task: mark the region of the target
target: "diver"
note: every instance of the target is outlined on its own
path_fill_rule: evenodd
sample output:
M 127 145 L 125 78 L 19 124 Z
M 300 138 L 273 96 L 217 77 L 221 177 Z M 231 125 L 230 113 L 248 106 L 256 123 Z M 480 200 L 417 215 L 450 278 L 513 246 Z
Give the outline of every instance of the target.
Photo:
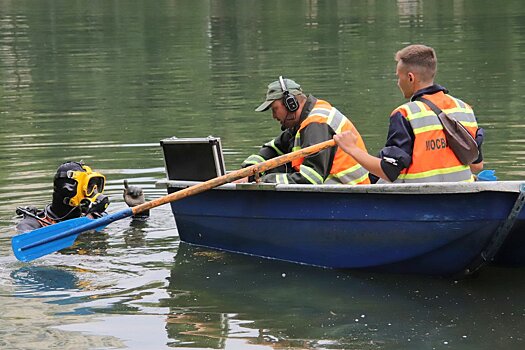
M 109 204 L 109 197 L 103 194 L 105 184 L 106 180 L 104 175 L 93 170 L 81 162 L 67 161 L 59 166 L 54 177 L 53 188 L 52 202 L 46 206 L 42 211 L 33 206 L 17 208 L 16 214 L 23 216 L 22 220 L 17 224 L 16 228 L 19 233 L 23 233 L 66 220 L 83 216 L 87 216 L 93 218 L 98 218 L 106 214 L 106 210 Z
M 86 216 L 95 219 L 107 215 L 106 210 L 110 202 L 109 197 L 103 194 L 106 180 L 104 175 L 93 170 L 82 162 L 68 161 L 59 166 L 54 177 L 52 202 L 41 211 L 33 206 L 16 208 L 16 214 L 23 217 L 16 227 L 18 234 L 34 230 L 66 220 Z M 145 203 L 143 191 L 139 186 L 132 186 L 124 179 L 124 201 L 130 208 Z M 132 216 L 139 221 L 143 221 L 149 217 L 149 210 Z

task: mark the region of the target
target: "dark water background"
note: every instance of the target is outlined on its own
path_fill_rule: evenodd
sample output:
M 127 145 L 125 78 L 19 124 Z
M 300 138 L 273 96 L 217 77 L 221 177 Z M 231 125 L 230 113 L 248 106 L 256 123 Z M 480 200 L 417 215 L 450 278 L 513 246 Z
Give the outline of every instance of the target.
M 525 97 L 525 7 L 521 0 L 363 1 L 268 0 L 170 1 L 4 0 L 0 6 L 0 349 L 78 348 L 189 349 L 522 349 L 525 333 L 525 269 L 487 268 L 478 277 L 461 281 L 421 277 L 332 271 L 192 248 L 180 243 L 168 206 L 155 209 L 146 224 L 122 220 L 107 227 L 102 234 L 82 234 L 75 248 L 26 264 L 15 261 L 10 249 L 17 206 L 31 204 L 42 207 L 50 201 L 52 177 L 60 162 L 80 159 L 107 176 L 112 212 L 124 208 L 121 196 L 123 178 L 144 187 L 149 200 L 165 194 L 153 185 L 165 176 L 159 140 L 170 136 L 187 137 L 221 136 L 228 170 L 236 169 L 244 158 L 279 132 L 279 126 L 266 114 L 252 112 L 263 97 L 266 85 L 282 74 L 298 81 L 306 91 L 331 102 L 352 119 L 362 134 L 371 153 L 378 151 L 384 142 L 390 111 L 404 101 L 396 85 L 394 53 L 408 43 L 425 43 L 436 48 L 440 64 L 437 82 L 473 106 L 487 136 L 484 150 L 486 168 L 495 169 L 501 180 L 525 179 Z

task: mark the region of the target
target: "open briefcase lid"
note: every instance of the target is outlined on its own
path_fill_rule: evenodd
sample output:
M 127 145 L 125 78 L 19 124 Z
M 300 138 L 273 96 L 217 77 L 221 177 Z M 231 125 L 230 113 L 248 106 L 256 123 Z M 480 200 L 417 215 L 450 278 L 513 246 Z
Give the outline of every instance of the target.
M 161 140 L 160 144 L 163 150 L 166 171 L 169 180 L 198 181 L 205 181 L 226 174 L 220 138 L 211 136 L 203 138 L 181 138 L 173 137 Z

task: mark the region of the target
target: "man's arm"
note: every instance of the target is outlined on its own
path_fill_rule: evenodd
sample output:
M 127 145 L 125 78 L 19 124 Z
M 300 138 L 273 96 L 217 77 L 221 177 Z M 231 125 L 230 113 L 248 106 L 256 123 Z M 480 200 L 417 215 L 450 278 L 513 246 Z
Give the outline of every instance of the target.
M 268 174 L 262 178 L 264 182 L 298 184 L 322 184 L 329 174 L 332 166 L 335 153 L 334 147 L 320 151 L 313 155 L 306 157 L 300 167 L 299 172 L 292 168 L 292 172 L 279 172 Z M 324 123 L 312 123 L 300 131 L 300 146 L 303 148 L 331 139 L 334 133 L 330 126 Z
M 281 155 L 290 152 L 292 147 L 291 142 L 293 142 L 293 135 L 288 131 L 290 130 L 285 130 L 278 136 L 274 139 L 266 143 L 262 146 L 257 154 L 253 154 L 244 160 L 241 166 L 246 167 L 263 162 Z M 281 166 L 276 169 L 270 170 L 269 172 L 281 171 L 286 172 L 290 166 L 289 164 Z
M 484 129 L 482 128 L 478 128 L 477 130 L 475 139 L 478 146 L 479 154 L 478 159 L 471 164 L 470 166 L 471 172 L 476 173 L 480 172 L 483 168 L 484 167 L 482 150 L 481 147 L 484 140 Z
M 351 156 L 368 171 L 373 174 L 387 181 L 391 181 L 390 180 L 383 170 L 381 164 L 381 159 L 373 156 L 368 153 L 357 146 L 357 142 L 358 138 L 356 134 L 351 130 L 334 135 L 333 137 L 338 146 L 345 152 Z
M 379 157 L 373 156 L 357 147 L 356 142 L 358 136 L 350 132 L 345 132 L 333 138 L 337 143 L 345 152 L 349 154 L 359 163 L 372 174 L 379 177 L 384 180 L 391 182 L 395 181 L 403 169 L 407 168 L 411 164 L 414 135 L 409 123 L 400 111 L 396 111 L 391 115 L 389 128 L 386 145 L 380 152 Z

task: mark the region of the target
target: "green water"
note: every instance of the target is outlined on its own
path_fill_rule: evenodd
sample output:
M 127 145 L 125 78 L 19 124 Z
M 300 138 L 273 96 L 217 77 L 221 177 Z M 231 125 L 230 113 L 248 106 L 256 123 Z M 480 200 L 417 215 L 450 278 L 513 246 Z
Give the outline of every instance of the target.
M 461 281 L 329 271 L 196 249 L 180 244 L 169 207 L 156 208 L 148 222 L 139 224 L 124 220 L 112 224 L 101 234 L 84 234 L 75 248 L 25 264 L 16 261 L 10 250 L 17 206 L 31 204 L 42 207 L 50 201 L 53 172 L 63 160 L 82 160 L 107 176 L 112 212 L 124 208 L 121 196 L 123 178 L 143 187 L 149 200 L 165 194 L 153 185 L 165 176 L 159 141 L 167 137 L 221 136 L 228 170 L 236 169 L 243 159 L 279 132 L 279 126 L 270 115 L 252 112 L 263 99 L 266 85 L 282 74 L 299 82 L 305 91 L 331 102 L 353 120 L 373 154 L 384 145 L 390 111 L 404 101 L 396 85 L 394 53 L 408 43 L 424 43 L 435 47 L 439 61 L 437 82 L 474 107 L 480 125 L 486 129 L 485 164 L 504 180 L 525 179 L 525 117 L 525 7 L 520 0 L 364 1 L 277 0 L 171 1 L 6 0 L 0 2 L 0 349 L 83 348 L 288 349 L 521 349 L 525 333 L 524 270 L 488 269 L 475 279 Z

